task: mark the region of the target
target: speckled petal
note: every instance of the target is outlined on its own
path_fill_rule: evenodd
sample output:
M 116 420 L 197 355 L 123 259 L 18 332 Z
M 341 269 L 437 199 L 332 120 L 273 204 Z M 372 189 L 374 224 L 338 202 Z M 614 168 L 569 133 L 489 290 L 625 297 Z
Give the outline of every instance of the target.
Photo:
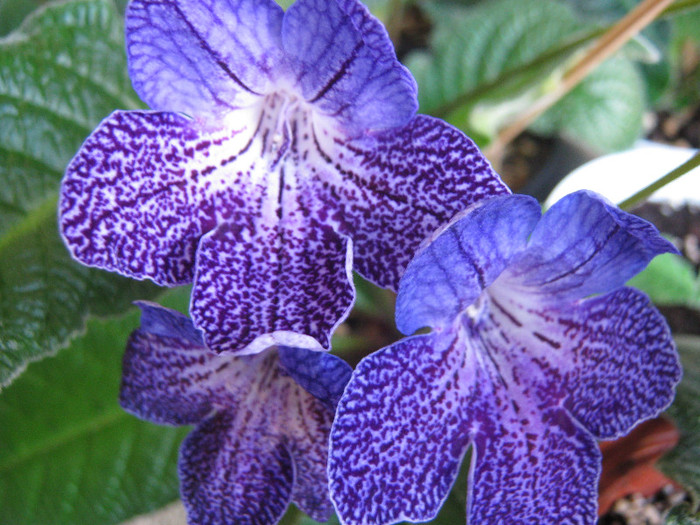
M 291 500 L 294 475 L 293 461 L 286 446 L 277 437 L 256 432 L 242 432 L 238 425 L 242 423 L 229 412 L 224 411 L 214 415 L 199 425 L 186 439 L 181 447 L 179 469 L 182 499 L 186 509 L 189 523 L 196 525 L 218 525 L 225 524 L 248 525 L 270 525 L 278 522 Z
M 232 361 L 230 356 L 222 357 L 206 349 L 199 334 L 186 316 L 151 303 L 141 302 L 142 314 L 142 326 L 131 334 L 124 356 L 120 401 L 124 409 L 146 420 L 164 424 L 192 424 L 200 421 L 214 410 L 215 405 L 232 406 L 236 401 L 226 387 L 226 383 L 244 379 L 246 383 L 250 381 L 245 363 Z
M 351 134 L 392 128 L 406 124 L 417 111 L 416 83 L 407 69 L 398 62 L 385 30 L 365 11 L 353 1 L 321 0 L 297 0 L 285 13 L 282 35 L 285 50 L 290 59 L 295 81 L 305 99 L 321 112 L 339 122 L 344 129 Z
M 75 258 L 84 264 L 118 272 L 137 279 L 150 278 L 160 285 L 188 284 L 193 278 L 196 247 L 200 237 L 233 209 L 240 210 L 255 201 L 247 186 L 234 187 L 231 182 L 240 179 L 240 171 L 226 160 L 244 148 L 251 134 L 245 129 L 204 132 L 195 127 L 193 121 L 172 113 L 132 112 L 116 112 L 102 122 L 86 141 L 69 165 L 62 183 L 59 206 L 61 231 L 66 244 Z
M 216 352 L 231 351 L 241 355 L 255 353 L 275 345 L 328 350 L 332 331 L 346 317 L 354 300 L 351 270 L 350 242 L 316 221 L 311 217 L 290 213 L 282 221 L 272 224 L 257 222 L 251 225 L 230 222 L 224 223 L 201 240 L 197 256 L 197 269 L 190 311 L 196 326 L 204 331 L 206 344 Z
M 350 378 L 353 369 L 342 359 L 334 355 L 309 350 L 301 348 L 281 347 L 278 350 L 280 358 L 280 364 L 299 385 L 320 400 L 335 408 Z
M 662 238 L 655 227 L 646 221 L 620 210 L 595 193 L 587 191 L 581 191 L 566 196 L 545 213 L 533 232 L 529 244 L 520 261 L 515 262 L 508 271 L 509 286 L 525 290 L 529 293 L 548 296 L 553 300 L 567 299 L 572 300 L 581 299 L 592 294 L 611 291 L 623 285 L 629 279 L 640 271 L 658 254 L 677 251 L 672 244 Z
M 448 326 L 481 295 L 484 289 L 496 279 L 514 256 L 520 253 L 525 247 L 529 236 L 540 217 L 540 206 L 534 198 L 521 195 L 509 195 L 482 201 L 472 206 L 456 221 L 439 233 L 409 264 L 401 280 L 396 309 L 397 326 L 404 334 L 410 334 L 423 327 L 441 327 Z
M 509 193 L 473 142 L 458 130 L 439 120 L 419 115 L 406 126 L 379 136 L 355 140 L 318 143 L 318 155 L 313 158 L 314 166 L 325 177 L 316 193 L 339 231 L 353 239 L 356 272 L 381 286 L 397 290 L 400 277 L 421 243 L 438 227 L 471 204 L 485 198 Z
M 591 525 L 596 522 L 597 498 L 597 484 L 600 468 L 600 454 L 596 442 L 591 435 L 573 423 L 566 412 L 560 409 L 552 409 L 538 415 L 515 411 L 493 406 L 486 420 L 492 423 L 484 427 L 475 439 L 467 509 L 469 525 L 499 524 L 518 525 L 545 524 Z
M 285 418 L 282 422 L 281 429 L 284 435 L 295 465 L 295 481 L 292 499 L 299 508 L 317 521 L 326 521 L 330 516 L 332 508 L 328 488 L 328 476 L 327 472 L 329 435 L 334 415 L 334 408 L 310 394 L 297 384 L 294 389 L 290 389 L 285 411 Z M 334 357 L 329 355 L 316 352 L 325 357 Z
M 655 416 L 672 401 L 675 386 L 680 378 L 680 369 L 673 341 L 665 321 L 642 293 L 628 288 L 622 288 L 608 294 L 569 304 L 558 303 L 554 305 L 538 296 L 530 294 L 518 294 L 498 283 L 491 288 L 478 327 L 480 337 L 497 363 L 504 381 L 520 393 L 514 394 L 537 400 L 538 406 L 551 407 L 563 404 L 586 429 L 600 439 L 609 439 L 628 432 L 637 422 Z
M 469 441 L 466 405 L 474 394 L 474 373 L 470 366 L 465 367 L 466 354 L 457 336 L 451 334 L 431 335 L 405 339 L 362 360 L 355 371 L 340 402 L 331 433 L 329 472 L 331 496 L 342 522 L 347 525 L 395 523 L 402 520 L 426 521 L 436 514 L 452 486 Z
M 570 394 L 564 405 L 583 425 L 599 439 L 610 439 L 627 433 L 640 421 L 656 416 L 670 404 L 675 394 L 674 389 L 681 377 L 681 369 L 673 340 L 666 321 L 642 292 L 628 288 L 624 288 L 606 295 L 589 299 L 574 311 L 586 323 L 570 324 L 565 334 L 571 340 L 576 339 L 582 343 L 578 349 L 580 364 L 565 380 Z
M 195 2 L 178 0 L 131 0 L 126 13 L 126 36 L 129 71 L 135 90 L 152 109 L 181 112 L 198 117 L 249 105 L 271 90 L 272 83 L 282 72 L 281 30 L 283 11 L 273 0 L 199 0 Z

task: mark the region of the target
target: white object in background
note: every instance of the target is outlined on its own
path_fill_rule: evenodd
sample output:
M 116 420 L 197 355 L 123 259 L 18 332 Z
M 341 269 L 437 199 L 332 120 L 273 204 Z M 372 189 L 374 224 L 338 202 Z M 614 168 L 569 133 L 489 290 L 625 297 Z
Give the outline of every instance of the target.
M 588 189 L 601 194 L 617 205 L 690 159 L 699 150 L 665 145 L 643 140 L 637 142 L 634 148 L 595 159 L 581 166 L 562 179 L 546 200 L 546 208 L 564 196 L 577 190 Z M 666 202 L 674 206 L 686 203 L 700 205 L 700 166 L 665 186 L 652 195 L 649 200 L 659 202 Z

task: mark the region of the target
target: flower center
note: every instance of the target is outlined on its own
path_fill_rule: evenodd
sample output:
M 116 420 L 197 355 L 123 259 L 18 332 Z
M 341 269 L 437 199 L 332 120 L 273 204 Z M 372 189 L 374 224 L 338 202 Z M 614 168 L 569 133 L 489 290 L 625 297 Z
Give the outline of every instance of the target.
M 299 138 L 309 138 L 310 111 L 304 100 L 297 96 L 284 91 L 273 93 L 265 98 L 258 134 L 262 141 L 262 155 L 269 160 L 270 167 L 273 168 L 291 154 L 293 155 L 299 153 Z

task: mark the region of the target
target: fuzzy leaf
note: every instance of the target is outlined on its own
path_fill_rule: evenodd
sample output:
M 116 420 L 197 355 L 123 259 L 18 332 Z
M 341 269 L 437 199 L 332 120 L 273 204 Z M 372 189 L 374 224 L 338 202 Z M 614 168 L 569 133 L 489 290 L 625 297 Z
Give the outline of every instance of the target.
M 430 8 L 436 28 L 433 35 L 430 53 L 422 52 L 409 56 L 407 62 L 419 84 L 419 97 L 422 111 L 444 117 L 471 135 L 490 141 L 500 129 L 529 108 L 532 103 L 555 86 L 572 58 L 602 31 L 583 21 L 566 4 L 545 0 L 498 0 L 468 8 L 457 6 Z M 644 87 L 630 59 L 618 58 L 590 76 L 573 92 L 564 98 L 537 124 L 536 129 L 548 133 L 562 132 L 580 139 L 601 150 L 614 150 L 625 146 L 639 134 L 644 104 Z
M 503 119 L 502 112 L 510 113 L 526 106 L 537 93 L 530 92 L 539 86 L 577 50 L 584 42 L 563 50 L 556 48 L 566 42 L 573 42 L 572 35 L 580 36 L 582 28 L 569 7 L 545 0 L 498 0 L 469 8 L 454 6 L 433 7 L 429 11 L 435 25 L 429 54 L 422 52 L 408 56 L 407 64 L 418 81 L 421 112 L 449 115 L 452 122 L 463 129 L 493 127 Z M 472 122 L 487 117 L 471 115 L 475 109 L 482 114 L 489 110 L 496 105 L 488 123 Z M 462 109 L 455 113 L 447 107 Z M 508 108 L 502 103 L 508 99 Z
M 574 90 L 546 113 L 535 124 L 533 129 L 544 133 L 556 131 L 583 141 L 597 150 L 604 152 L 620 150 L 630 146 L 639 138 L 642 130 L 642 119 L 645 108 L 644 84 L 639 73 L 631 61 L 620 57 L 615 57 L 602 64 L 577 86 Z

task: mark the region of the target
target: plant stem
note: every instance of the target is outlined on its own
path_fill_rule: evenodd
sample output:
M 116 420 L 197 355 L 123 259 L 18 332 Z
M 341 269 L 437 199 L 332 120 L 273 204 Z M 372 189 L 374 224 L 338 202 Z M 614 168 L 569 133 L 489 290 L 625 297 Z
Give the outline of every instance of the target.
M 620 208 L 628 210 L 635 205 L 644 200 L 656 191 L 666 185 L 677 179 L 683 175 L 700 166 L 700 151 L 686 162 L 662 177 L 625 200 L 619 204 Z
M 644 0 L 604 34 L 589 51 L 566 72 L 556 88 L 540 97 L 529 109 L 514 122 L 502 130 L 487 151 L 487 157 L 495 159 L 505 146 L 523 131 L 543 113 L 579 84 L 594 69 L 618 50 L 645 27 L 649 24 L 671 4 L 674 0 Z

